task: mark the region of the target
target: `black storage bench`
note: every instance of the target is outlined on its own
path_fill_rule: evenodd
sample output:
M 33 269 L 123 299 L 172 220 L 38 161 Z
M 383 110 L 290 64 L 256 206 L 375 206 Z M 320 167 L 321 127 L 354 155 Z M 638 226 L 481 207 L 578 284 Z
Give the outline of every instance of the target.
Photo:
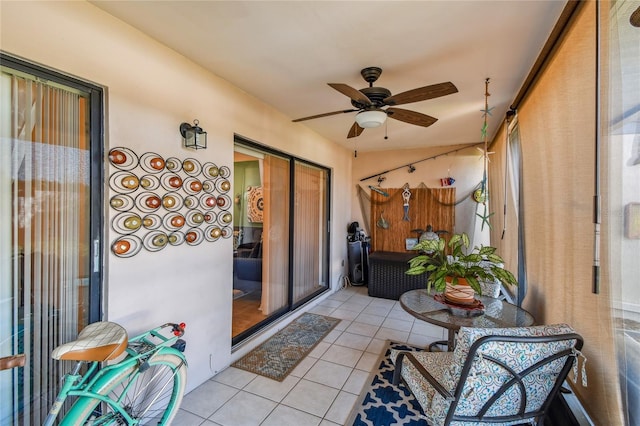
M 405 273 L 408 268 L 408 260 L 417 255 L 417 253 L 406 253 L 377 251 L 370 254 L 369 261 L 368 292 L 369 296 L 398 300 L 401 295 L 410 290 L 426 288 L 427 274 L 415 275 L 408 275 Z

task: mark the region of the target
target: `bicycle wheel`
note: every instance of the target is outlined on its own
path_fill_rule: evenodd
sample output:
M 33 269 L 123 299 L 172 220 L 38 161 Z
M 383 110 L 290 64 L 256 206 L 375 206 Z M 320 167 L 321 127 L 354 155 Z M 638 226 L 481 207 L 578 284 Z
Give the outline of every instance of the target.
M 181 403 L 186 383 L 186 365 L 181 357 L 172 353 L 157 353 L 148 360 L 148 368 L 140 368 L 136 365 L 122 370 L 117 370 L 94 389 L 96 393 L 106 396 L 115 401 L 120 401 L 120 406 L 141 425 L 169 425 L 175 416 Z M 79 397 L 63 420 L 62 425 L 127 425 L 125 418 L 112 406 L 91 397 Z

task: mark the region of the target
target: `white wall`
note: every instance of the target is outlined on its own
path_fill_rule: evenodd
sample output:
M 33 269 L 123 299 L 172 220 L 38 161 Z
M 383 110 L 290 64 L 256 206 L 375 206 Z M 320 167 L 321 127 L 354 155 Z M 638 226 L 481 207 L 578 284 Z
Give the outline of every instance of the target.
M 321 137 L 191 62 L 164 46 L 86 2 L 1 2 L 0 47 L 3 51 L 106 87 L 106 150 L 116 146 L 129 147 L 138 153 L 153 151 L 163 156 L 190 157 L 233 167 L 233 137 L 235 133 L 332 168 L 333 177 L 331 278 L 334 289 L 344 269 L 340 262 L 346 257 L 344 239 L 346 221 L 351 216 L 349 203 L 339 202 L 346 195 L 351 196 L 351 160 L 349 152 Z M 113 212 L 107 211 L 105 223 L 105 318 L 122 324 L 133 334 L 168 321 L 187 322 L 187 355 L 189 363 L 189 391 L 229 364 L 236 355 L 231 354 L 232 239 L 191 246 L 168 247 L 157 253 L 142 251 L 132 258 L 122 259 L 111 255 L 109 244 L 116 237 L 108 225 Z M 208 133 L 209 149 L 196 151 L 182 149 L 178 127 L 181 122 L 190 122 L 196 118 Z

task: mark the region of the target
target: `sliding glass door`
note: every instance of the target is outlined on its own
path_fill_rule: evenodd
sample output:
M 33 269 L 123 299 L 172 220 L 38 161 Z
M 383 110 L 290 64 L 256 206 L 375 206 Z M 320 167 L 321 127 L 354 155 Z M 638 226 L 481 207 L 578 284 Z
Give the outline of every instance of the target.
M 293 224 L 295 231 L 293 241 L 293 301 L 294 305 L 299 304 L 320 291 L 326 290 L 329 286 L 326 266 L 328 253 L 327 202 L 328 175 L 327 170 L 295 160 Z
M 234 169 L 234 268 L 232 336 L 235 345 L 275 319 L 299 306 L 329 288 L 328 271 L 328 227 L 329 173 L 327 169 L 245 141 L 237 137 L 235 150 Z

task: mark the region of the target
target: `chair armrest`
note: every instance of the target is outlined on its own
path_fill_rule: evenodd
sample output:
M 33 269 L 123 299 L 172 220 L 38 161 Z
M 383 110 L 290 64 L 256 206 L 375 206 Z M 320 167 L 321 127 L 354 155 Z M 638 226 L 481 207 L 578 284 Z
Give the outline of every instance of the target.
M 454 401 L 454 395 L 452 394 L 440 384 L 412 354 L 406 351 L 404 352 L 399 352 L 396 359 L 396 368 L 394 372 L 393 381 L 394 386 L 398 384 L 401 376 L 403 361 L 405 357 L 406 357 L 435 390 L 447 401 Z

